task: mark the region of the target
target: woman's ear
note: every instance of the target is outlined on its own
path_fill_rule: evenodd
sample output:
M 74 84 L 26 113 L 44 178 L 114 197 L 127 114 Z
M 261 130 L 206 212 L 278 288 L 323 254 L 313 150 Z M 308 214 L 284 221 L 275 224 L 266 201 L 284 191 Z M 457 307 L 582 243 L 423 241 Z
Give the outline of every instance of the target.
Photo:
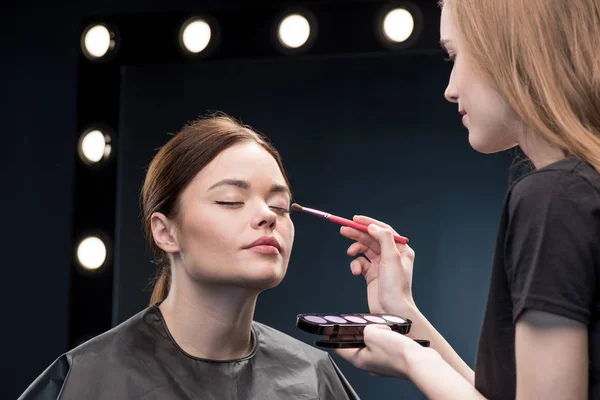
M 176 224 L 162 213 L 156 212 L 151 215 L 151 227 L 153 239 L 159 248 L 168 253 L 175 253 L 180 251 L 176 233 Z

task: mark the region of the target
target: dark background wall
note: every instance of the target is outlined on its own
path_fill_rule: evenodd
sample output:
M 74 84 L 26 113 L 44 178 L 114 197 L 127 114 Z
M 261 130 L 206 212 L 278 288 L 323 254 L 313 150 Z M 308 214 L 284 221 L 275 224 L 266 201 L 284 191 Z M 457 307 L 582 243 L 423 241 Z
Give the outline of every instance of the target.
M 399 58 L 353 62 L 338 79 L 328 80 L 322 97 L 307 97 L 307 106 L 288 108 L 285 102 L 270 103 L 267 95 L 261 94 L 265 107 L 248 108 L 248 93 L 236 104 L 229 97 L 203 98 L 194 103 L 186 101 L 178 86 L 163 86 L 164 93 L 183 96 L 185 108 L 172 113 L 162 121 L 139 117 L 157 98 L 148 97 L 145 104 L 124 113 L 125 140 L 152 128 L 153 141 L 179 128 L 183 123 L 208 109 L 222 109 L 242 118 L 271 137 L 284 156 L 299 201 L 347 216 L 361 212 L 386 220 L 410 237 L 417 252 L 414 291 L 420 306 L 469 363 L 473 361 L 476 339 L 485 299 L 489 265 L 499 210 L 507 180 L 508 156 L 479 156 L 468 147 L 465 130 L 460 126 L 455 106 L 443 102 L 442 94 L 450 68 L 424 56 L 414 60 Z M 2 214 L 7 224 L 1 236 L 4 250 L 3 277 L 2 369 L 0 377 L 0 398 L 15 398 L 52 361 L 67 348 L 68 276 L 72 258 L 71 219 L 74 123 L 79 19 L 83 15 L 168 10 L 197 6 L 197 1 L 144 2 L 139 0 L 107 1 L 101 3 L 51 4 L 37 0 L 24 4 L 5 4 L 0 15 L 2 54 L 3 133 L 3 161 L 0 165 Z M 256 318 L 307 341 L 291 324 L 296 312 L 365 310 L 366 305 L 362 281 L 349 275 L 345 241 L 337 236 L 336 229 L 306 216 L 295 216 L 298 234 L 290 271 L 281 287 L 262 295 Z M 364 398 L 370 398 L 368 388 L 380 386 L 390 390 L 407 390 L 407 398 L 420 398 L 409 384 L 377 379 L 339 363 Z M 128 283 L 116 289 L 133 295 L 117 304 L 118 321 L 138 310 L 147 293 L 128 288 L 140 289 L 144 269 L 136 269 Z M 151 155 L 147 152 L 131 162 L 130 181 L 120 179 L 122 207 L 134 207 L 126 193 L 139 188 L 140 169 Z M 152 89 L 161 70 L 129 71 L 124 83 L 139 82 L 143 91 Z M 340 60 L 288 65 L 320 77 L 329 68 L 339 68 Z M 344 152 L 379 154 L 383 156 L 369 159 L 361 169 L 342 167 Z M 315 277 L 320 279 L 319 295 L 302 298 L 302 292 L 313 285 Z M 314 146 L 315 139 L 340 147 L 339 154 Z M 315 95 L 297 79 L 288 83 L 301 91 L 300 97 Z M 316 150 L 317 158 L 309 165 L 297 149 Z M 265 69 L 244 65 L 236 68 L 251 77 Z M 320 176 L 323 180 L 317 191 L 307 176 Z M 295 294 L 290 301 L 281 303 L 279 295 L 291 291 Z M 123 229 L 135 229 L 132 219 L 122 222 Z M 144 260 L 140 252 L 128 254 L 131 260 Z M 197 77 L 195 69 L 185 67 L 182 73 Z M 124 91 L 126 97 L 136 93 Z

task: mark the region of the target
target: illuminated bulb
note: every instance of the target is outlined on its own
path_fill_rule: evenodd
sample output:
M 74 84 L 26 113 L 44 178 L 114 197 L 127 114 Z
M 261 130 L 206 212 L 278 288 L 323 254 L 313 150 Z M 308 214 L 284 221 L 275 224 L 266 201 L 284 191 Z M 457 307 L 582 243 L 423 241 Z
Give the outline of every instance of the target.
M 77 257 L 78 261 L 83 268 L 89 270 L 95 270 L 101 267 L 105 263 L 107 252 L 105 243 L 99 238 L 94 236 L 90 236 L 82 240 L 77 247 Z
M 111 37 L 111 34 L 107 27 L 103 25 L 94 25 L 85 31 L 83 41 L 84 51 L 89 58 L 100 58 L 106 55 L 110 49 L 114 46 L 114 42 Z
M 388 12 L 383 20 L 382 26 L 384 35 L 388 41 L 399 43 L 406 41 L 411 35 L 414 29 L 414 18 L 410 12 L 402 8 L 398 8 Z
M 89 164 L 96 164 L 109 156 L 111 151 L 110 140 L 110 136 L 97 129 L 96 129 L 85 132 L 80 139 L 79 148 L 79 153 L 83 161 Z
M 197 54 L 205 50 L 210 42 L 212 33 L 210 26 L 207 22 L 201 19 L 197 19 L 185 24 L 182 29 L 182 43 L 184 48 L 191 53 Z
M 280 23 L 278 29 L 278 38 L 281 44 L 289 48 L 298 48 L 304 45 L 309 40 L 311 29 L 309 21 L 303 16 L 299 14 L 292 14 L 285 17 Z

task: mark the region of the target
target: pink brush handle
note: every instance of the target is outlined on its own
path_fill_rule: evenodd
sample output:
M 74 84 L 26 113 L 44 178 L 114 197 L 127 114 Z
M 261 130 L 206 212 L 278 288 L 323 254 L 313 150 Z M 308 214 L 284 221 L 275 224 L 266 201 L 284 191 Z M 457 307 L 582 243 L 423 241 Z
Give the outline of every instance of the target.
M 353 228 L 360 231 L 368 233 L 368 226 L 366 225 L 360 224 L 347 219 L 332 215 L 329 218 L 331 221 L 339 224 L 345 226 Z M 408 243 L 408 238 L 401 236 L 397 235 L 393 235 L 395 243 L 406 244 Z

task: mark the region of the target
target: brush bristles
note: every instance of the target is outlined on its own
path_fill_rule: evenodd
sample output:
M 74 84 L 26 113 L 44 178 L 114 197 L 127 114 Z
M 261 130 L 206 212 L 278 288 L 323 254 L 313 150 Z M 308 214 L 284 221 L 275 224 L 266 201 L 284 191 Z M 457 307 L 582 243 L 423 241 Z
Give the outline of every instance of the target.
M 291 209 L 295 211 L 302 211 L 303 209 L 303 207 L 296 203 L 294 203 L 291 205 Z

